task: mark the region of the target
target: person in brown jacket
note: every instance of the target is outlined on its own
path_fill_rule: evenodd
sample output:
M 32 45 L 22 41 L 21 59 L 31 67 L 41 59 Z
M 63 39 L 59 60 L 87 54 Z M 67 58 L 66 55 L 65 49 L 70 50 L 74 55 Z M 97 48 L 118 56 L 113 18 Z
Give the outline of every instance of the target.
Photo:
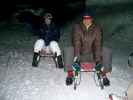
M 74 27 L 72 29 L 72 42 L 74 49 L 74 62 L 79 61 L 81 62 L 79 63 L 84 63 L 89 62 L 90 64 L 90 65 L 94 66 L 94 64 L 101 64 L 102 66 L 102 30 L 99 26 L 94 23 L 92 15 L 88 12 L 85 12 L 83 15 L 82 21 L 79 23 L 74 25 Z M 66 84 L 68 81 L 68 84 L 67 85 L 73 84 L 72 83 L 72 71 L 70 75 L 69 74 L 71 72 L 68 72 L 68 76 L 67 75 Z M 104 83 L 105 81 L 108 85 L 109 83 L 109 81 L 107 77 L 106 76 Z
M 102 31 L 100 27 L 93 22 L 93 20 L 92 16 L 87 13 L 86 12 L 83 16 L 83 21 L 78 24 L 77 24 L 73 27 L 72 32 L 73 38 L 72 36 L 74 51 L 74 59 L 77 60 L 75 59 L 80 59 L 81 62 L 92 62 L 101 63 L 102 61 L 102 54 L 101 56 L 102 52 Z

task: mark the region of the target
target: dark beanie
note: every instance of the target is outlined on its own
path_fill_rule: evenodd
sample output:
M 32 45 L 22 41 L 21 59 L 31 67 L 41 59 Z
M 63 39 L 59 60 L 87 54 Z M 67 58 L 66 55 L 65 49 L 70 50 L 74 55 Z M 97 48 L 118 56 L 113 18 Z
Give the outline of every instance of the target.
M 94 16 L 94 12 L 92 10 L 88 9 L 84 10 L 84 11 L 82 15 L 83 18 L 88 16 L 89 17 L 93 18 Z

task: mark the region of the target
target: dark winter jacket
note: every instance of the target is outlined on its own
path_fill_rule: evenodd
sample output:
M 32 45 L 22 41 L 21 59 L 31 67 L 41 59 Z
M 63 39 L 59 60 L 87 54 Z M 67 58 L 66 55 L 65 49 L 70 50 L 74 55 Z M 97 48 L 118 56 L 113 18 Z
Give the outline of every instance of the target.
M 60 32 L 59 28 L 54 25 L 56 24 L 51 23 L 49 26 L 44 23 L 43 22 L 40 26 L 39 34 L 39 38 L 44 39 L 46 45 L 50 45 L 48 44 L 52 41 L 57 41 L 58 42 L 60 38 Z
M 81 61 L 83 58 L 83 61 L 87 61 L 94 62 L 92 61 L 96 62 L 100 62 L 101 64 L 102 60 L 102 41 L 101 28 L 98 26 L 94 24 L 91 25 L 88 29 L 88 31 L 85 26 L 82 22 L 78 24 L 77 24 L 74 26 L 72 31 L 73 37 L 72 37 L 74 49 L 75 56 L 77 56 L 81 57 Z

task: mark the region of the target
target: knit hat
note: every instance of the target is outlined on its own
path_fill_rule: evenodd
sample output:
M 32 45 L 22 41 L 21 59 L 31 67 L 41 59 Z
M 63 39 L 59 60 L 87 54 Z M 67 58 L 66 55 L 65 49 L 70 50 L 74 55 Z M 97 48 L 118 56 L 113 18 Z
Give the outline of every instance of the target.
M 82 17 L 84 18 L 82 19 L 93 19 L 93 16 L 92 11 L 88 10 L 85 10 L 83 13 Z
M 45 13 L 44 17 L 47 18 L 53 19 L 52 18 L 52 14 L 50 13 Z

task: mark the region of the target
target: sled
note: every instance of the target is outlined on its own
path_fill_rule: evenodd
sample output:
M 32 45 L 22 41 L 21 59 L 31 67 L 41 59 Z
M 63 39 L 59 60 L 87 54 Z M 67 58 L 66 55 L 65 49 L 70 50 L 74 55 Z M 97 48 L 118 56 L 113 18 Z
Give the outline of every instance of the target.
M 78 65 L 78 64 L 73 63 L 74 55 L 74 48 L 71 46 L 67 47 L 65 47 L 64 50 L 64 63 L 66 72 L 70 70 L 73 70 L 74 72 L 74 79 L 73 77 L 74 83 L 74 90 L 76 90 L 77 86 L 80 85 L 81 80 L 81 76 L 83 72 L 93 72 L 94 74 L 94 80 L 96 84 L 96 86 L 99 86 L 102 90 L 104 87 L 102 81 L 103 81 L 103 77 L 101 73 L 101 71 L 95 70 L 96 65 L 95 64 L 92 66 L 88 65 L 91 63 L 84 63 L 84 64 L 82 63 Z M 112 50 L 109 48 L 104 47 L 103 50 L 103 66 L 107 69 L 111 71 L 112 69 Z M 78 71 L 76 69 L 77 67 Z
M 39 54 L 36 58 L 35 60 L 33 56 L 33 61 L 35 65 L 33 65 L 37 67 L 39 63 L 41 58 L 43 57 L 43 58 L 47 57 L 51 57 L 53 60 L 57 68 L 58 66 L 57 61 L 56 57 L 57 58 L 56 52 L 54 55 L 52 52 L 53 51 L 47 50 L 43 48 L 39 53 Z
M 98 86 L 102 89 L 104 89 L 104 83 L 103 85 L 102 80 L 103 76 L 102 78 L 102 72 L 99 70 L 97 70 L 95 69 L 96 65 L 92 63 L 83 63 L 80 65 L 76 63 L 72 65 L 72 67 L 74 71 L 74 90 L 76 90 L 78 85 L 80 85 L 82 72 L 93 72 L 94 74 L 94 78 L 96 85 L 97 86 Z

